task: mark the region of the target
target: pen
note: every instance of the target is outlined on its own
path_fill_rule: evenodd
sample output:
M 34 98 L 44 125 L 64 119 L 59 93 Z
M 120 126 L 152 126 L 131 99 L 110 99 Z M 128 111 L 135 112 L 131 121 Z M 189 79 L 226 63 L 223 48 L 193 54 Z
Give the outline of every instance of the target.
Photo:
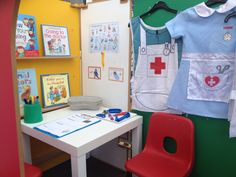
M 34 104 L 35 100 L 35 96 L 31 96 L 32 104 Z
M 27 99 L 24 98 L 23 100 L 25 104 L 29 104 L 28 103 Z
M 108 114 L 108 118 L 109 116 L 110 120 L 114 120 L 114 118 L 109 112 Z
M 36 96 L 35 103 L 39 103 L 39 96 Z

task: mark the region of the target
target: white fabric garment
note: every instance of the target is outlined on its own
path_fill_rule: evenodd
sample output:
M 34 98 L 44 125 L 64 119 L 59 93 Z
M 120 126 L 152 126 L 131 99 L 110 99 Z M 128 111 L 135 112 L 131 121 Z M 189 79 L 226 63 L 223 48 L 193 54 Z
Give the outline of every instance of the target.
M 230 121 L 230 125 L 229 134 L 230 138 L 235 137 L 236 137 L 236 71 L 235 73 L 236 69 L 236 61 L 234 64 L 234 72 L 233 83 L 232 90 L 230 96 L 229 106 L 228 119 Z M 236 51 L 235 53 L 235 60 L 236 58 Z
M 233 71 L 234 67 L 234 61 L 231 59 L 221 59 L 221 58 L 213 60 L 204 59 L 199 57 L 199 58 L 190 61 L 189 75 L 188 82 L 187 94 L 187 98 L 192 100 L 196 100 L 215 101 L 224 102 L 228 103 L 229 98 L 227 94 L 224 93 L 229 93 L 231 89 L 231 84 L 233 80 L 230 76 Z
M 203 17 L 207 17 L 211 16 L 216 10 L 219 13 L 223 13 L 227 12 L 232 9 L 236 6 L 236 0 L 228 0 L 227 2 L 221 5 L 216 9 L 211 8 L 207 6 L 206 6 L 205 2 L 199 3 L 201 4 L 194 6 L 195 10 L 199 16 Z
M 173 39 L 170 43 L 150 45 L 146 45 L 146 32 L 140 24 L 140 36 L 141 44 L 139 48 L 139 52 L 137 64 L 133 79 L 132 80 L 132 108 L 142 111 L 153 112 L 159 111 L 173 113 L 181 113 L 170 109 L 166 105 L 167 101 L 170 90 L 178 69 L 178 54 L 177 45 Z

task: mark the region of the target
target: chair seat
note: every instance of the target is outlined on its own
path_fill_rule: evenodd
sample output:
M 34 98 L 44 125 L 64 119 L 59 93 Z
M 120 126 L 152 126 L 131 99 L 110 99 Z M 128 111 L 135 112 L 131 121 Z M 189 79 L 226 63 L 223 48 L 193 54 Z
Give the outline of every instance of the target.
M 132 172 L 140 177 L 188 177 L 191 172 L 193 167 L 194 157 L 194 126 L 193 122 L 189 119 L 176 115 L 164 113 L 153 113 L 150 120 L 147 137 L 144 149 L 141 153 L 130 160 L 127 161 L 125 166 L 128 172 Z M 166 144 L 167 140 L 172 140 L 173 144 L 175 143 L 176 147 L 174 152 L 168 150 L 170 150 Z
M 159 155 L 155 153 L 155 155 L 152 154 L 147 152 L 143 152 L 141 153 L 130 160 L 126 162 L 126 169 L 140 177 L 183 177 L 188 176 L 187 172 L 189 168 L 188 168 L 186 163 L 184 163 L 181 161 L 175 162 L 177 161 L 162 155 Z
M 25 177 L 41 177 L 42 176 L 42 172 L 41 169 L 40 169 L 37 167 L 27 163 L 24 163 L 25 175 Z

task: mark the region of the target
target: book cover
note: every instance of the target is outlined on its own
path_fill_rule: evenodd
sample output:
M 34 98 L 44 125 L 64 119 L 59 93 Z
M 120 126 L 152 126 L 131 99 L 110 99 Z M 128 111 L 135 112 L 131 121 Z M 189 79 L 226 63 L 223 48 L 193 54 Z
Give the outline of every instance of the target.
M 60 105 L 68 103 L 68 98 L 70 97 L 70 93 L 69 74 L 67 73 L 62 73 L 60 74 L 49 74 L 41 75 L 41 84 L 42 90 L 43 106 L 46 107 L 51 107 Z
M 34 16 L 22 14 L 18 14 L 16 29 L 16 57 L 35 57 L 39 56 L 39 50 L 37 34 L 36 27 L 36 21 Z
M 18 69 L 17 72 L 18 91 L 18 96 L 20 108 L 21 115 L 23 115 L 22 110 L 23 112 L 23 107 L 24 103 L 23 99 L 29 97 L 30 95 L 35 96 L 39 95 L 38 94 L 36 78 L 36 73 L 35 69 Z
M 46 25 L 41 25 L 43 42 L 44 48 L 44 52 L 45 56 L 70 56 L 70 48 L 69 43 L 68 32 L 67 27 L 60 26 Z

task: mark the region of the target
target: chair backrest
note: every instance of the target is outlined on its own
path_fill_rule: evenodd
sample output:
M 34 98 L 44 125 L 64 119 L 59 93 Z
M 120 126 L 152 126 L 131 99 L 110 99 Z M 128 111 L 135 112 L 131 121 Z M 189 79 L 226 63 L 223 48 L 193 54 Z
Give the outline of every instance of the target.
M 157 112 L 159 113 L 153 113 L 150 120 L 147 137 L 145 146 L 144 151 L 149 150 L 155 151 L 171 158 L 174 158 L 183 162 L 183 163 L 187 163 L 188 166 L 189 164 L 189 168 L 192 168 L 193 163 L 194 159 L 194 126 L 191 120 L 187 118 L 181 116 L 170 114 L 165 113 L 161 113 Z M 165 138 L 170 138 L 175 140 L 176 144 L 176 151 L 177 152 L 171 153 L 165 150 L 164 143 Z
M 41 177 L 42 176 L 42 172 L 41 169 L 31 164 L 29 164 L 25 162 L 24 165 L 25 173 L 25 177 Z

